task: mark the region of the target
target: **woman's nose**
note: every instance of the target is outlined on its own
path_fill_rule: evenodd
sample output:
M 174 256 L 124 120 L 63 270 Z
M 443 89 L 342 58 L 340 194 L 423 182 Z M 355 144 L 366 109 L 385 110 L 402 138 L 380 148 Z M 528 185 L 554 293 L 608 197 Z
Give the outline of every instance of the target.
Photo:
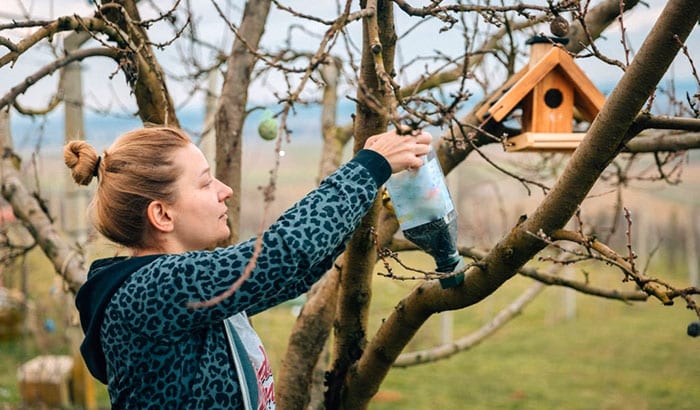
M 223 201 L 229 199 L 232 195 L 233 192 L 231 188 L 227 185 L 220 181 L 218 182 L 221 184 L 220 195 L 220 200 Z

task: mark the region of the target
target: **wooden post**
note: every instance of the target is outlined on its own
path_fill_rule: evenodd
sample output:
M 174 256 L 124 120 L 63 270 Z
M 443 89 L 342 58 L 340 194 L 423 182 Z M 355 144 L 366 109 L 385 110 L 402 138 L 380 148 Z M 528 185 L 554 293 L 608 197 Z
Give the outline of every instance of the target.
M 72 366 L 70 372 L 70 392 L 72 400 L 72 404 L 88 410 L 97 408 L 94 381 L 83 360 L 78 347 L 82 339 L 82 332 L 79 326 L 76 309 L 74 303 L 74 295 L 65 292 L 66 307 L 65 312 L 67 325 L 65 330 L 71 353 Z M 84 104 L 81 67 L 80 62 L 73 62 L 65 67 L 61 72 L 61 81 L 63 86 L 64 100 L 64 138 L 66 143 L 73 140 L 86 140 L 83 108 Z M 61 214 L 63 227 L 76 243 L 81 244 L 86 242 L 88 238 L 89 227 L 86 213 L 89 191 L 75 184 L 69 173 L 66 173 L 63 207 Z M 76 32 L 67 36 L 64 41 L 64 47 L 67 52 L 74 51 L 91 38 L 88 32 Z
M 577 312 L 577 292 L 573 289 L 564 287 L 563 290 L 563 299 L 564 306 L 565 320 L 570 320 L 575 319 Z M 573 280 L 575 276 L 575 271 L 571 265 L 568 265 L 563 268 L 563 276 L 569 280 Z
M 453 311 L 445 311 L 440 314 L 441 324 L 441 345 L 447 345 L 453 343 L 453 328 L 454 326 Z
M 82 88 L 81 63 L 74 61 L 61 70 L 61 83 L 63 88 L 64 102 L 64 138 L 66 142 L 85 139 L 85 133 L 83 111 L 84 104 Z M 62 223 L 64 230 L 80 244 L 87 239 L 87 219 L 85 213 L 87 206 L 87 191 L 79 188 L 73 181 L 69 173 L 65 173 L 66 179 L 62 215 Z M 91 37 L 86 33 L 73 33 L 64 39 L 64 47 L 67 52 L 73 51 Z
M 698 207 L 694 206 L 689 208 L 688 222 L 686 225 L 686 254 L 688 266 L 689 278 L 689 282 L 690 286 L 700 286 L 700 274 L 698 265 L 697 232 L 698 220 L 697 213 Z
M 14 289 L 10 289 L 0 286 L 0 340 L 6 340 L 18 338 L 22 335 L 22 327 L 27 315 L 25 306 L 26 302 L 24 295 L 18 290 Z
M 66 330 L 71 350 L 73 365 L 71 376 L 71 388 L 72 404 L 86 410 L 92 410 L 97 409 L 97 404 L 95 382 L 86 365 L 78 348 L 79 344 L 82 339 L 82 330 L 77 326 L 71 326 Z

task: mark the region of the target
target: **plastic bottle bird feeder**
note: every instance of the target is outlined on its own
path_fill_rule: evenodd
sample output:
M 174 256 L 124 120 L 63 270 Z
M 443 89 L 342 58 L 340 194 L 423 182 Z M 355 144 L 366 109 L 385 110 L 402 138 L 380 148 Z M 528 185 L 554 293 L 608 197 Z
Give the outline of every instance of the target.
M 533 151 L 537 152 L 550 151 L 573 151 L 585 136 L 585 132 L 574 132 L 574 124 L 575 116 L 588 122 L 592 122 L 604 104 L 605 97 L 577 65 L 569 54 L 556 44 L 565 44 L 569 39 L 554 37 L 532 37 L 527 43 L 531 45 L 530 60 L 528 65 L 515 74 L 477 111 L 477 115 L 483 122 L 492 121 L 500 123 L 506 120 L 518 109 L 522 110 L 521 133 L 508 139 L 506 146 L 507 151 Z

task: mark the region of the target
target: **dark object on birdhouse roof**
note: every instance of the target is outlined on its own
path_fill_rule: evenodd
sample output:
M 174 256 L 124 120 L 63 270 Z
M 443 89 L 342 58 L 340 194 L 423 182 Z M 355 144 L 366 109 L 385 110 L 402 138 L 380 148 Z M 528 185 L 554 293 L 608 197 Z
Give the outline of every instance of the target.
M 605 97 L 577 65 L 571 55 L 555 44 L 563 44 L 566 39 L 543 37 L 534 37 L 527 41 L 531 46 L 530 60 L 528 65 L 512 76 L 477 112 L 477 116 L 483 121 L 502 122 L 518 108 L 522 109 L 521 134 L 509 138 L 506 147 L 508 151 L 570 151 L 576 148 L 586 133 L 573 132 L 574 114 L 590 123 L 595 118 L 605 102 Z

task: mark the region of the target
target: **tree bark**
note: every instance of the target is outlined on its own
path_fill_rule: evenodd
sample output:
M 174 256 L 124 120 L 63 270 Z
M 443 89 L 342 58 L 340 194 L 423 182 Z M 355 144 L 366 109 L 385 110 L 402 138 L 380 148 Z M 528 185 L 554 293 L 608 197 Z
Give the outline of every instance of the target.
M 632 153 L 645 153 L 669 151 L 682 151 L 700 148 L 700 133 L 691 132 L 678 134 L 673 134 L 666 131 L 661 131 L 637 136 L 633 138 L 625 144 L 624 151 Z
M 10 110 L 0 109 L 0 147 L 3 151 L 7 148 L 13 148 L 13 142 L 11 137 L 10 114 Z
M 376 224 L 381 198 L 378 198 L 353 235 L 345 252 L 335 330 L 334 362 L 326 404 L 327 408 L 351 408 L 363 391 L 347 390 L 342 387 L 347 378 L 352 378 L 351 367 L 363 355 L 367 340 L 366 336 L 369 305 L 371 298 L 371 283 L 376 256 L 371 230 Z M 377 66 L 383 63 L 384 72 L 391 73 L 393 69 L 396 35 L 394 27 L 393 5 L 391 1 L 378 0 L 362 2 L 362 7 L 375 10 L 373 15 L 363 20 L 363 49 L 356 111 L 354 152 L 360 150 L 369 136 L 385 131 L 388 123 L 387 117 L 372 110 L 366 102 L 370 98 L 381 103 L 385 107 L 392 107 L 393 96 L 388 86 L 380 80 Z
M 29 231 L 53 265 L 55 270 L 62 278 L 70 291 L 75 294 L 87 278 L 87 270 L 84 264 L 84 259 L 80 251 L 67 244 L 53 224 L 34 195 L 27 191 L 11 158 L 4 158 L 1 164 L 2 195 L 10 203 L 17 218 L 23 221 Z
M 133 23 L 141 20 L 138 9 L 134 0 L 103 1 L 103 6 L 110 3 L 119 4 L 122 8 L 126 15 L 116 9 L 105 9 L 105 15 L 107 19 L 118 26 L 127 35 L 118 41 L 132 52 L 122 56 L 122 70 L 131 86 L 139 108 L 138 115 L 144 123 L 179 127 L 179 122 L 175 111 L 175 107 L 167 87 L 163 70 L 155 56 L 146 31 L 142 26 Z
M 323 397 L 323 386 L 314 382 L 314 374 L 316 367 L 326 365 L 320 361 L 335 315 L 338 287 L 339 272 L 333 267 L 307 294 L 307 300 L 302 311 L 296 321 L 291 333 L 283 366 L 276 379 L 277 403 L 283 409 L 302 409 L 307 407 L 313 396 Z M 340 71 L 339 62 L 334 60 L 320 67 L 321 75 L 325 83 L 323 90 L 321 124 L 323 144 L 317 183 L 341 165 L 343 144 L 336 122 L 337 100 L 337 88 Z
M 257 57 L 250 49 L 257 50 L 261 38 L 263 34 L 271 2 L 270 0 L 246 1 L 243 17 L 227 63 L 227 69 L 218 106 L 215 125 L 216 133 L 216 172 L 217 178 L 232 188 L 233 192 L 228 212 L 228 222 L 231 232 L 228 241 L 219 245 L 225 245 L 238 242 L 240 234 L 241 177 L 242 171 L 242 133 L 244 122 L 247 116 L 246 107 L 251 76 Z
M 331 270 L 309 291 L 307 300 L 290 336 L 287 350 L 280 370 L 276 379 L 276 399 L 278 407 L 284 409 L 304 409 L 310 401 L 314 369 L 323 350 L 330 331 L 330 323 L 334 320 L 337 292 L 339 271 Z

